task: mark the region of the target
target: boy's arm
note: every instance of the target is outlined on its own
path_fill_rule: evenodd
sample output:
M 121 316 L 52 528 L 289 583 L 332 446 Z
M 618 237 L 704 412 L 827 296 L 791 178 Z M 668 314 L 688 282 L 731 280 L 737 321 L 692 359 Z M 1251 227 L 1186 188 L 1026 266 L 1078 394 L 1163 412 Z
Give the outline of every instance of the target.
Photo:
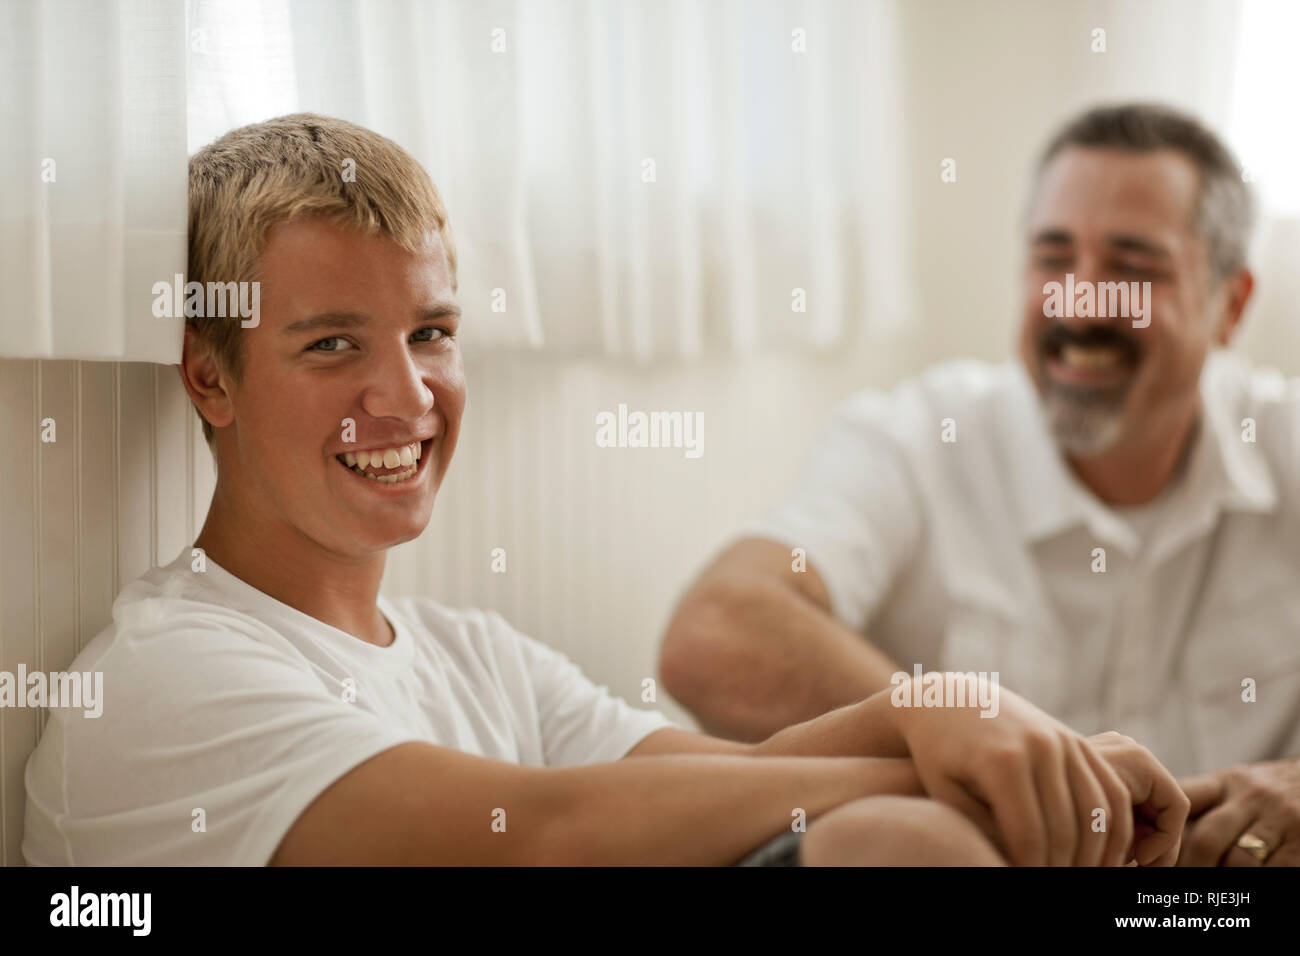
M 860 701 L 783 729 L 757 744 L 729 740 L 676 728 L 664 728 L 648 735 L 625 756 L 634 757 L 670 754 L 701 753 L 728 754 L 744 756 L 843 756 L 908 757 L 908 748 L 896 725 L 887 718 L 891 691 L 885 690 Z
M 538 768 L 504 763 L 424 743 L 405 743 L 367 760 L 328 787 L 295 821 L 270 861 L 272 865 L 326 864 L 501 865 L 673 865 L 730 864 L 790 825 L 798 808 L 810 819 L 852 799 L 878 793 L 921 794 L 921 786 L 910 761 L 901 759 L 772 757 L 761 761 L 738 755 L 695 754 L 656 756 L 576 767 Z
M 883 690 L 862 701 L 784 729 L 757 745 L 740 745 L 763 763 L 789 760 L 788 755 L 870 755 L 887 762 L 909 755 L 926 794 L 959 809 L 979 825 L 1013 862 L 1030 865 L 1124 863 L 1131 855 L 1144 865 L 1171 864 L 1176 858 L 1189 803 L 1170 773 L 1144 747 L 1113 733 L 1084 738 L 1010 691 L 995 686 L 997 707 L 894 707 L 895 691 Z M 667 728 L 650 735 L 629 756 L 666 746 L 733 747 L 735 743 Z M 1079 817 L 1076 807 L 1101 809 L 1113 825 L 1100 837 L 1090 831 L 1088 816 Z M 911 678 L 899 688 L 902 702 L 912 697 Z M 977 699 L 974 686 L 966 699 Z

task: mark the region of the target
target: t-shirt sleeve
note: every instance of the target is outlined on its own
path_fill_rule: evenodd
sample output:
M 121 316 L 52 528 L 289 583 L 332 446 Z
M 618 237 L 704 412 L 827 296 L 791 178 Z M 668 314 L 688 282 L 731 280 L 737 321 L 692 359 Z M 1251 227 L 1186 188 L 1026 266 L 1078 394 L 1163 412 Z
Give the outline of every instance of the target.
M 546 766 L 572 766 L 614 761 L 623 757 L 645 737 L 662 728 L 676 726 L 661 713 L 632 707 L 621 698 L 611 695 L 606 686 L 597 686 L 564 654 L 516 631 L 497 614 L 489 614 L 493 627 L 516 644 L 522 657 L 536 704 L 545 762 Z
M 63 773 L 61 822 L 75 865 L 265 865 L 300 814 L 333 782 L 370 757 L 415 737 L 386 727 L 375 716 L 332 694 L 290 650 L 225 627 L 170 625 L 166 628 L 121 635 L 100 661 L 104 676 L 102 716 L 88 719 L 79 712 L 59 712 Z
M 835 617 L 854 630 L 863 631 L 896 578 L 915 553 L 922 533 L 923 517 L 915 483 L 901 447 L 886 425 L 889 416 L 902 413 L 878 393 L 863 393 L 839 408 L 814 446 L 794 485 L 767 515 L 745 531 L 746 535 L 774 540 L 792 548 L 803 548 L 809 564 L 825 582 Z

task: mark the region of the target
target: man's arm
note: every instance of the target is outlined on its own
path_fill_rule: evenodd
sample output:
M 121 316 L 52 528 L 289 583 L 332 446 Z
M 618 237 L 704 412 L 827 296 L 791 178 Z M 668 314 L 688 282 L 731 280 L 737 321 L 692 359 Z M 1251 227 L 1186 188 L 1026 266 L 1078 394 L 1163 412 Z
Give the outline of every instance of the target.
M 900 669 L 889 657 L 833 617 L 828 591 L 811 563 L 804 572 L 792 571 L 790 549 L 769 540 L 750 538 L 739 541 L 718 557 L 682 599 L 666 631 L 660 658 L 660 680 L 709 733 L 748 742 L 762 741 L 781 729 L 860 700 L 889 685 L 890 676 Z
M 404 743 L 360 764 L 326 789 L 295 821 L 271 860 L 271 865 L 522 865 L 691 865 L 732 863 L 791 824 L 793 810 L 801 807 L 810 819 L 858 797 L 884 793 L 920 795 L 922 791 L 910 761 L 904 759 L 787 757 L 756 760 L 746 756 L 695 754 L 647 757 L 578 767 L 538 768 L 504 763 L 424 743 Z

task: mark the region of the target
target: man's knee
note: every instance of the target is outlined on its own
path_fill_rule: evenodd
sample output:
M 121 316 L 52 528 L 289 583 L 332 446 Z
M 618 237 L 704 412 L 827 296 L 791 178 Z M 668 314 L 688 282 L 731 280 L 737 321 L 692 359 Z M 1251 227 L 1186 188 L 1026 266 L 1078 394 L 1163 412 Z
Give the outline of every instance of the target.
M 812 822 L 803 841 L 802 862 L 806 865 L 840 866 L 851 865 L 889 866 L 994 866 L 1006 864 L 977 826 L 955 810 L 931 799 L 911 797 L 880 796 L 860 799 L 836 808 Z

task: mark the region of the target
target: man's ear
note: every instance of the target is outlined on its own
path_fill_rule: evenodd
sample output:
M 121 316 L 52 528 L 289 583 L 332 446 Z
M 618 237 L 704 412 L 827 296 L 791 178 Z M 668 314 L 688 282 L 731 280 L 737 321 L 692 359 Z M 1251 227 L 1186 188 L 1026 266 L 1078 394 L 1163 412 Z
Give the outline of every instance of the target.
M 1227 346 L 1235 335 L 1243 316 L 1246 305 L 1254 289 L 1255 281 L 1252 273 L 1247 268 L 1242 268 L 1222 282 L 1226 291 L 1214 335 L 1215 342 L 1221 346 Z
M 214 428 L 227 427 L 233 420 L 233 408 L 220 367 L 210 349 L 199 340 L 197 332 L 187 324 L 184 330 L 183 352 L 179 372 L 187 393 L 206 421 Z

